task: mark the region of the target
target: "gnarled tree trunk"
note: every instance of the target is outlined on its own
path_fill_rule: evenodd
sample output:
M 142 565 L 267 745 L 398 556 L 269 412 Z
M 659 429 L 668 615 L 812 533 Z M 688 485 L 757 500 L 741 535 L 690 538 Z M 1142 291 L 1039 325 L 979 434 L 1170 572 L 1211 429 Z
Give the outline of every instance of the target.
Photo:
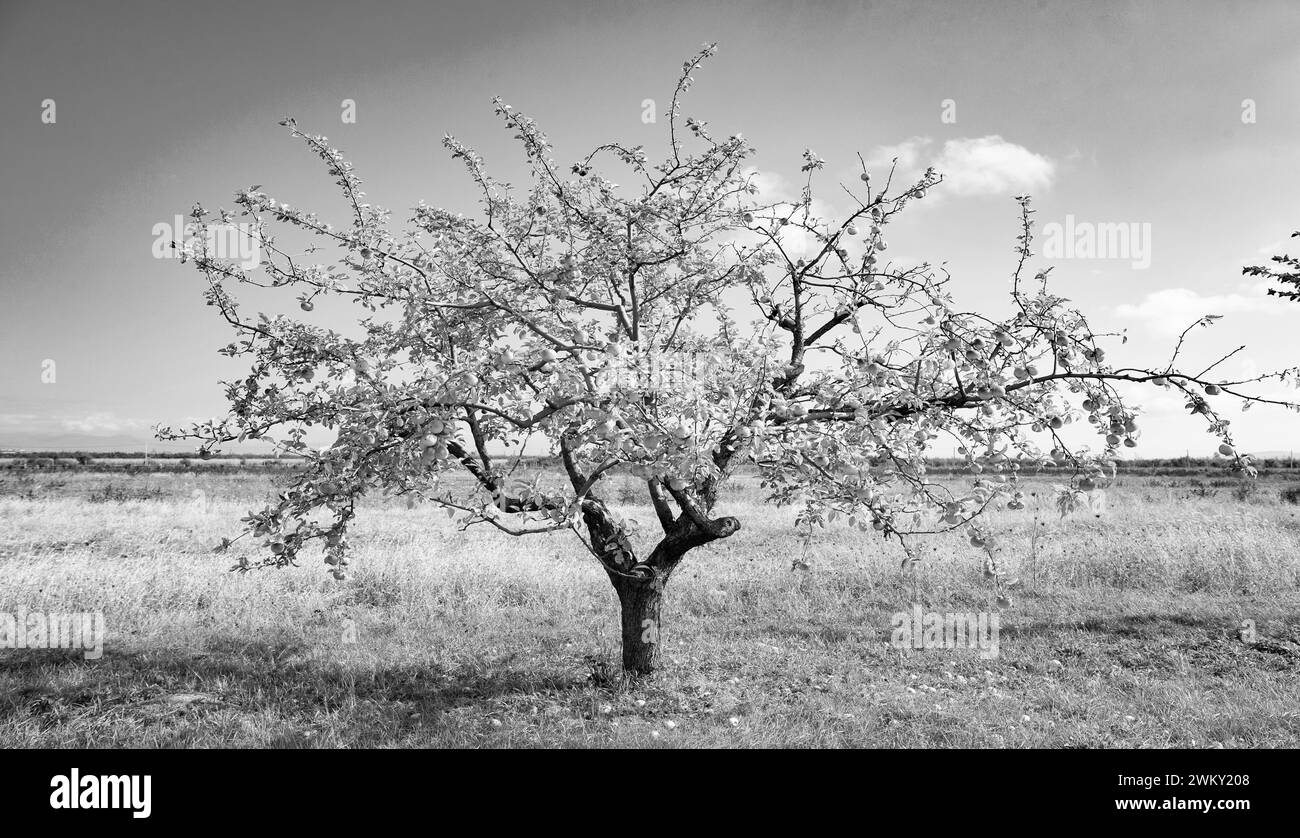
M 649 675 L 658 665 L 662 599 L 671 572 L 657 569 L 643 579 L 610 574 L 619 598 L 621 611 L 622 660 L 625 672 L 634 675 Z
M 665 536 L 643 561 L 638 561 L 623 529 L 610 514 L 604 503 L 590 490 L 589 481 L 577 468 L 566 441 L 562 443 L 561 454 L 575 488 L 583 498 L 580 509 L 591 539 L 591 549 L 603 565 L 619 598 L 623 669 L 628 675 L 639 676 L 651 674 L 658 665 L 662 601 L 665 588 L 673 570 L 690 550 L 733 534 L 740 529 L 740 522 L 731 516 L 710 521 L 683 491 L 669 489 L 684 511 L 674 518 L 657 481 L 650 481 L 650 495 Z

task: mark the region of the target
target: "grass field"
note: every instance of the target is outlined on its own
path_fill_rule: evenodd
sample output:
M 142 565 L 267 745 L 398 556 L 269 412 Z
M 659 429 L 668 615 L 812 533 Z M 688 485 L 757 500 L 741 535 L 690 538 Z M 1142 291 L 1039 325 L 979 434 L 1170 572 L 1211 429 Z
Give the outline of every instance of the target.
M 693 553 L 672 579 L 665 608 L 662 671 L 650 682 L 605 687 L 592 671 L 618 660 L 617 602 L 602 572 L 571 535 L 512 539 L 489 529 L 459 533 L 437 509 L 375 500 L 359 519 L 352 577 L 335 583 L 320 563 L 243 575 L 227 572 L 241 550 L 217 554 L 212 549 L 271 489 L 273 475 L 225 470 L 190 474 L 0 474 L 0 612 L 104 612 L 109 634 L 102 660 L 71 650 L 0 650 L 0 747 L 399 747 L 634 746 L 1296 747 L 1300 740 L 1300 507 L 1281 499 L 1282 481 L 1260 481 L 1252 490 L 1219 474 L 1196 480 L 1121 476 L 1104 514 L 1058 518 L 1045 483 L 1022 512 L 997 514 L 1009 533 L 1004 563 L 1022 579 L 1013 607 L 998 609 L 974 551 L 957 536 L 934 539 L 923 563 L 903 574 L 897 547 L 836 526 L 803 545 L 791 532 L 792 511 L 764 507 L 756 488 L 742 480 L 725 499 L 745 529 L 721 544 Z M 889 645 L 891 616 L 918 603 L 930 612 L 1000 610 L 1000 656 L 984 660 L 972 651 L 898 650 Z M 1255 621 L 1257 643 L 1237 636 L 1242 620 Z M 619 509 L 651 526 L 650 509 Z

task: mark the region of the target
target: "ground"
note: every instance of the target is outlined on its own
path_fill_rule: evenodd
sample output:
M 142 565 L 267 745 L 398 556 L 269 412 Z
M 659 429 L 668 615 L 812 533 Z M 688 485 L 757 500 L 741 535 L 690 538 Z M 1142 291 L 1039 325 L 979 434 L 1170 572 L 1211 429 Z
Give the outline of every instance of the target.
M 714 746 L 1005 747 L 1295 747 L 1300 744 L 1300 509 L 1282 496 L 1288 482 L 1265 479 L 1251 486 L 1216 473 L 1199 479 L 1122 475 L 1103 513 L 1058 517 L 1047 481 L 1033 483 L 1027 510 L 994 515 L 1008 534 L 1003 562 L 1020 581 L 1011 607 L 998 607 L 974 550 L 958 535 L 934 538 L 921 564 L 903 573 L 898 548 L 837 523 L 804 544 L 792 532 L 793 511 L 764 506 L 752 479 L 744 478 L 725 496 L 725 513 L 739 516 L 745 528 L 732 539 L 691 554 L 669 585 L 662 638 L 663 669 L 649 681 L 627 684 L 610 677 L 618 657 L 617 601 L 604 575 L 571 535 L 514 539 L 486 528 L 460 533 L 441 511 L 396 500 L 371 500 L 360 519 L 352 578 L 336 583 L 317 559 L 288 570 L 230 573 L 242 546 L 220 554 L 212 548 L 266 497 L 275 477 L 263 469 L 182 473 L 0 472 L 0 613 L 103 611 L 109 632 L 104 655 L 94 662 L 75 650 L 0 650 L 0 747 L 710 747 Z M 969 650 L 899 650 L 890 646 L 891 616 L 916 604 L 935 612 L 998 611 L 1000 655 L 988 660 Z M 619 511 L 653 526 L 650 509 L 625 505 Z M 1238 626 L 1253 619 L 1257 642 L 1243 642 Z

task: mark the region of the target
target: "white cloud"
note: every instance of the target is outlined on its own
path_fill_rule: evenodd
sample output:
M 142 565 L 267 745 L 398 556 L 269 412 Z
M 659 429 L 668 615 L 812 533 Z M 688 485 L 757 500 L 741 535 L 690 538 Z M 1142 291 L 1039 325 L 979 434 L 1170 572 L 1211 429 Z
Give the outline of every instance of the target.
M 810 218 L 826 222 L 835 222 L 842 217 L 833 203 L 814 197 L 809 207 L 796 211 L 792 218 L 792 224 L 781 231 L 778 238 L 786 254 L 793 259 L 812 256 L 823 247 L 815 234 L 797 226 Z M 783 216 L 789 214 L 801 199 L 802 184 L 797 185 L 780 174 L 750 170 L 745 173 L 758 191 L 756 199 L 761 204 L 776 204 L 775 212 Z M 750 238 L 746 237 L 741 239 L 748 242 Z
M 1216 295 L 1203 295 L 1188 288 L 1171 288 L 1149 293 L 1140 303 L 1119 305 L 1115 311 L 1122 317 L 1143 321 L 1152 331 L 1167 335 L 1177 335 L 1198 319 L 1211 314 L 1221 315 L 1234 313 L 1277 314 L 1283 310 L 1276 300 L 1267 297 L 1264 284 L 1249 287 L 1246 293 L 1232 293 Z
M 1051 186 L 1055 176 L 1056 164 L 1048 158 L 1030 151 L 1025 147 L 1005 141 L 998 134 L 977 138 L 966 138 L 947 141 L 941 154 L 932 164 L 944 178 L 944 190 L 959 195 L 991 195 L 1016 194 L 1045 189 Z
M 915 170 L 921 168 L 920 161 L 932 143 L 930 138 L 917 136 L 898 144 L 879 146 L 872 150 L 865 159 L 868 169 L 887 168 L 892 165 L 895 158 L 897 158 L 899 170 L 904 171 Z
M 106 435 L 135 430 L 146 427 L 146 423 L 139 420 L 122 419 L 110 412 L 96 412 L 80 418 L 64 418 L 61 422 L 64 430 L 79 433 Z
M 27 413 L 25 414 L 0 414 L 0 428 L 23 428 L 40 419 L 36 414 Z
M 933 167 L 944 177 L 944 183 L 935 193 L 961 196 L 1008 195 L 1045 190 L 1055 181 L 1057 164 L 1049 158 L 1007 141 L 997 134 L 974 138 L 962 138 L 946 141 L 936 156 L 932 150 L 933 142 L 929 137 L 913 137 L 895 145 L 877 146 L 865 159 L 871 169 L 888 168 L 897 157 L 899 177 L 912 178 L 928 165 Z
M 792 201 L 798 198 L 799 190 L 782 174 L 774 172 L 765 172 L 754 169 L 748 169 L 744 174 L 752 185 L 758 189 L 757 199 L 761 202 L 786 201 Z

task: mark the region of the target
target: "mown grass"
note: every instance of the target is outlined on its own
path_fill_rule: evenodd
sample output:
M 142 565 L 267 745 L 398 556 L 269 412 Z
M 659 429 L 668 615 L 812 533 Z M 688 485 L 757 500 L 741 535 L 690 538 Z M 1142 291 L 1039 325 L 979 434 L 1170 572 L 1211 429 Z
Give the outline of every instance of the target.
M 672 580 L 666 605 L 662 671 L 650 681 L 609 684 L 591 675 L 618 661 L 616 602 L 604 575 L 570 535 L 514 539 L 491 530 L 458 533 L 436 509 L 370 501 L 356 531 L 355 573 L 344 583 L 329 579 L 322 564 L 242 575 L 227 572 L 240 551 L 214 554 L 212 548 L 269 489 L 269 477 L 256 473 L 121 475 L 63 473 L 18 484 L 0 477 L 0 612 L 104 611 L 110 634 L 102 660 L 66 650 L 0 650 L 0 747 L 730 747 L 948 747 L 1295 747 L 1300 741 L 1300 513 L 1269 483 L 1254 491 L 1154 478 L 1127 479 L 1111 492 L 1106 513 L 1059 520 L 1044 482 L 1022 513 L 998 513 L 1008 546 L 1003 561 L 1021 579 L 1012 608 L 997 608 L 973 550 L 958 536 L 935 538 L 920 565 L 902 574 L 898 548 L 838 526 L 819 533 L 805 546 L 791 532 L 792 511 L 765 507 L 755 487 L 743 481 L 725 500 L 745 526 L 734 538 L 691 555 Z M 889 646 L 891 616 L 917 603 L 928 611 L 1000 611 L 1000 657 L 988 661 L 969 651 L 900 651 Z M 1254 619 L 1259 643 L 1242 643 L 1236 627 Z M 629 505 L 619 511 L 652 526 L 650 510 Z

